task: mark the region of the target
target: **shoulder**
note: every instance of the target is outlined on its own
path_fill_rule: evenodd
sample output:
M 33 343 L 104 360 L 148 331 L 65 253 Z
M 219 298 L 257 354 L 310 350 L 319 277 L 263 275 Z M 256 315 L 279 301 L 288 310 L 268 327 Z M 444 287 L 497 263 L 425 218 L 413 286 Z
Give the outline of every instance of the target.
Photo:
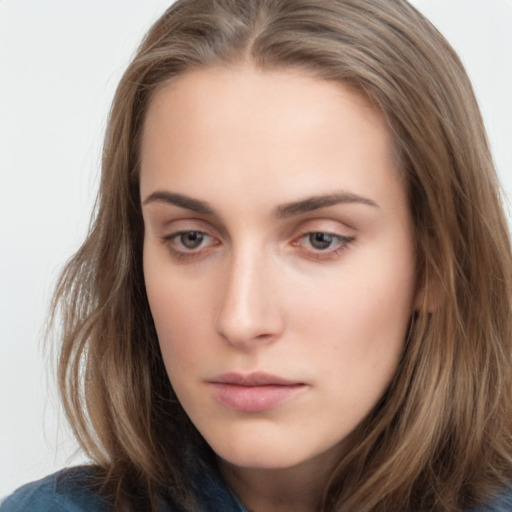
M 29 483 L 19 488 L 0 505 L 0 512 L 114 512 L 113 506 L 93 489 L 97 487 L 97 471 L 94 466 L 83 466 L 74 468 L 69 468 L 50 475 L 40 480 Z M 198 465 L 196 469 L 194 486 L 198 501 L 196 509 L 203 512 L 215 510 L 221 510 L 225 512 L 248 512 L 227 487 L 217 473 Z M 162 503 L 162 512 L 179 512 L 183 509 L 169 503 Z
M 37 481 L 29 483 L 18 489 L 0 505 L 0 512 L 111 512 L 112 510 L 108 503 L 96 492 L 92 490 L 92 483 L 94 476 L 94 469 L 90 467 L 79 467 L 60 471 Z
M 196 509 L 202 512 L 208 512 L 213 510 L 227 512 L 249 512 L 242 504 L 224 481 L 218 469 L 209 467 L 203 463 L 199 462 L 195 464 L 195 466 L 192 477 L 193 486 L 195 490 L 195 494 L 198 501 Z
M 471 510 L 470 512 L 508 512 L 512 511 L 512 484 L 486 504 Z

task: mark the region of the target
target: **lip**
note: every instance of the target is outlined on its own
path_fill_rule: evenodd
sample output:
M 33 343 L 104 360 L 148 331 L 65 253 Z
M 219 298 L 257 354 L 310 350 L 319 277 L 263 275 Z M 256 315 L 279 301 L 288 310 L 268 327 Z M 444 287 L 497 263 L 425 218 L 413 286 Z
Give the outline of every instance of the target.
M 261 372 L 246 374 L 230 372 L 212 378 L 208 382 L 212 389 L 215 397 L 225 406 L 231 409 L 243 412 L 260 412 L 272 409 L 293 398 L 306 389 L 306 383 L 291 380 Z

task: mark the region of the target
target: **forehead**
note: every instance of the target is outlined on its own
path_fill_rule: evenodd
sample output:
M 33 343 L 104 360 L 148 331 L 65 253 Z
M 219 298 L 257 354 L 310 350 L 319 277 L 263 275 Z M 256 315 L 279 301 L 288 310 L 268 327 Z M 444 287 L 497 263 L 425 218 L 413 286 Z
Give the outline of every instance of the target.
M 171 115 L 187 117 L 188 124 L 200 122 L 192 127 L 218 128 L 220 122 L 225 126 L 231 122 L 241 123 L 247 132 L 257 127 L 256 122 L 285 120 L 284 114 L 291 114 L 294 124 L 298 127 L 328 120 L 334 104 L 340 109 L 345 107 L 344 115 L 348 114 L 346 107 L 351 106 L 358 116 L 374 125 L 378 117 L 382 121 L 383 116 L 358 89 L 348 84 L 316 78 L 303 70 L 295 69 L 260 70 L 250 66 L 238 67 L 222 67 L 199 68 L 189 71 L 167 83 L 156 91 L 151 99 L 144 126 L 145 135 L 154 123 L 160 121 L 172 121 Z
M 267 194 L 266 188 L 285 189 L 291 197 L 322 193 L 325 186 L 344 189 L 365 195 L 396 171 L 389 131 L 384 115 L 370 104 L 364 95 L 347 85 L 315 78 L 304 72 L 293 70 L 263 71 L 252 68 L 232 68 L 220 67 L 190 71 L 157 91 L 150 103 L 144 124 L 141 151 L 141 194 L 146 194 L 161 186 L 184 187 L 202 191 L 206 181 L 208 193 L 234 185 L 245 190 L 259 189 L 259 194 Z

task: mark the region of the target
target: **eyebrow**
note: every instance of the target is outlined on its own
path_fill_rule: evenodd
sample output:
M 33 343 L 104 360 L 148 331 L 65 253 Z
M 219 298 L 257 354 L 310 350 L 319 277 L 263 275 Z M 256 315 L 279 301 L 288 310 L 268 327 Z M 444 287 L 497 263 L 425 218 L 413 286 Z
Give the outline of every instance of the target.
M 321 195 L 317 195 L 277 206 L 273 211 L 274 216 L 281 218 L 286 218 L 306 213 L 339 204 L 360 204 L 376 208 L 380 207 L 373 200 L 355 194 L 344 192 L 337 192 Z M 143 205 L 156 202 L 159 203 L 170 204 L 202 214 L 207 215 L 217 215 L 216 211 L 206 202 L 198 200 L 182 194 L 159 190 L 152 193 L 143 201 Z
M 339 204 L 355 203 L 378 208 L 379 206 L 372 200 L 355 194 L 343 192 L 339 192 L 322 195 L 317 195 L 282 205 L 277 207 L 274 211 L 275 216 L 281 218 L 285 218 L 306 213 Z
M 202 214 L 209 215 L 216 215 L 215 211 L 208 203 L 194 199 L 185 195 L 163 191 L 155 191 L 148 196 L 143 202 L 143 205 L 156 202 L 159 203 L 170 204 Z

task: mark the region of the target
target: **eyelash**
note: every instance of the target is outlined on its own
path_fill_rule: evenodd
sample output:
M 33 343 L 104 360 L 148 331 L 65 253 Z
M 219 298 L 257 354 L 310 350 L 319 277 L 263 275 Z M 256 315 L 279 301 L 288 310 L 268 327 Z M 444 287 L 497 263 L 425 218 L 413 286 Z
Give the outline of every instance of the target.
M 302 239 L 309 239 L 310 243 L 312 235 L 325 235 L 332 238 L 335 242 L 334 248 L 318 249 L 307 249 L 308 256 L 313 259 L 318 260 L 325 260 L 334 259 L 349 248 L 350 244 L 355 241 L 355 237 L 350 237 L 326 231 L 305 231 L 300 233 L 293 243 L 294 246 L 299 246 Z
M 213 237 L 204 232 L 197 230 L 182 230 L 162 237 L 162 241 L 167 247 L 174 259 L 179 262 L 188 262 L 200 258 L 203 254 L 203 250 L 219 244 L 216 243 L 209 245 L 205 248 L 200 247 L 204 240 L 209 238 L 215 241 Z M 315 235 L 323 235 L 331 238 L 335 244 L 335 248 L 330 247 L 323 249 L 306 249 L 306 256 L 317 261 L 324 260 L 334 259 L 344 251 L 348 249 L 350 245 L 355 239 L 355 237 L 349 237 L 326 231 L 303 231 L 297 236 L 291 244 L 299 248 L 301 240 L 308 239 L 311 243 L 311 237 Z M 198 248 L 188 249 L 183 247 L 179 249 L 172 245 L 184 235 L 191 235 L 192 233 L 204 237 Z
M 184 235 L 196 234 L 206 238 L 211 238 L 212 240 L 216 240 L 206 233 L 198 230 L 182 230 L 162 237 L 162 241 L 167 247 L 171 254 L 171 256 L 179 262 L 183 262 L 190 261 L 201 256 L 201 246 L 197 249 L 188 250 L 185 248 L 180 249 L 174 248 L 172 244 L 177 240 Z

